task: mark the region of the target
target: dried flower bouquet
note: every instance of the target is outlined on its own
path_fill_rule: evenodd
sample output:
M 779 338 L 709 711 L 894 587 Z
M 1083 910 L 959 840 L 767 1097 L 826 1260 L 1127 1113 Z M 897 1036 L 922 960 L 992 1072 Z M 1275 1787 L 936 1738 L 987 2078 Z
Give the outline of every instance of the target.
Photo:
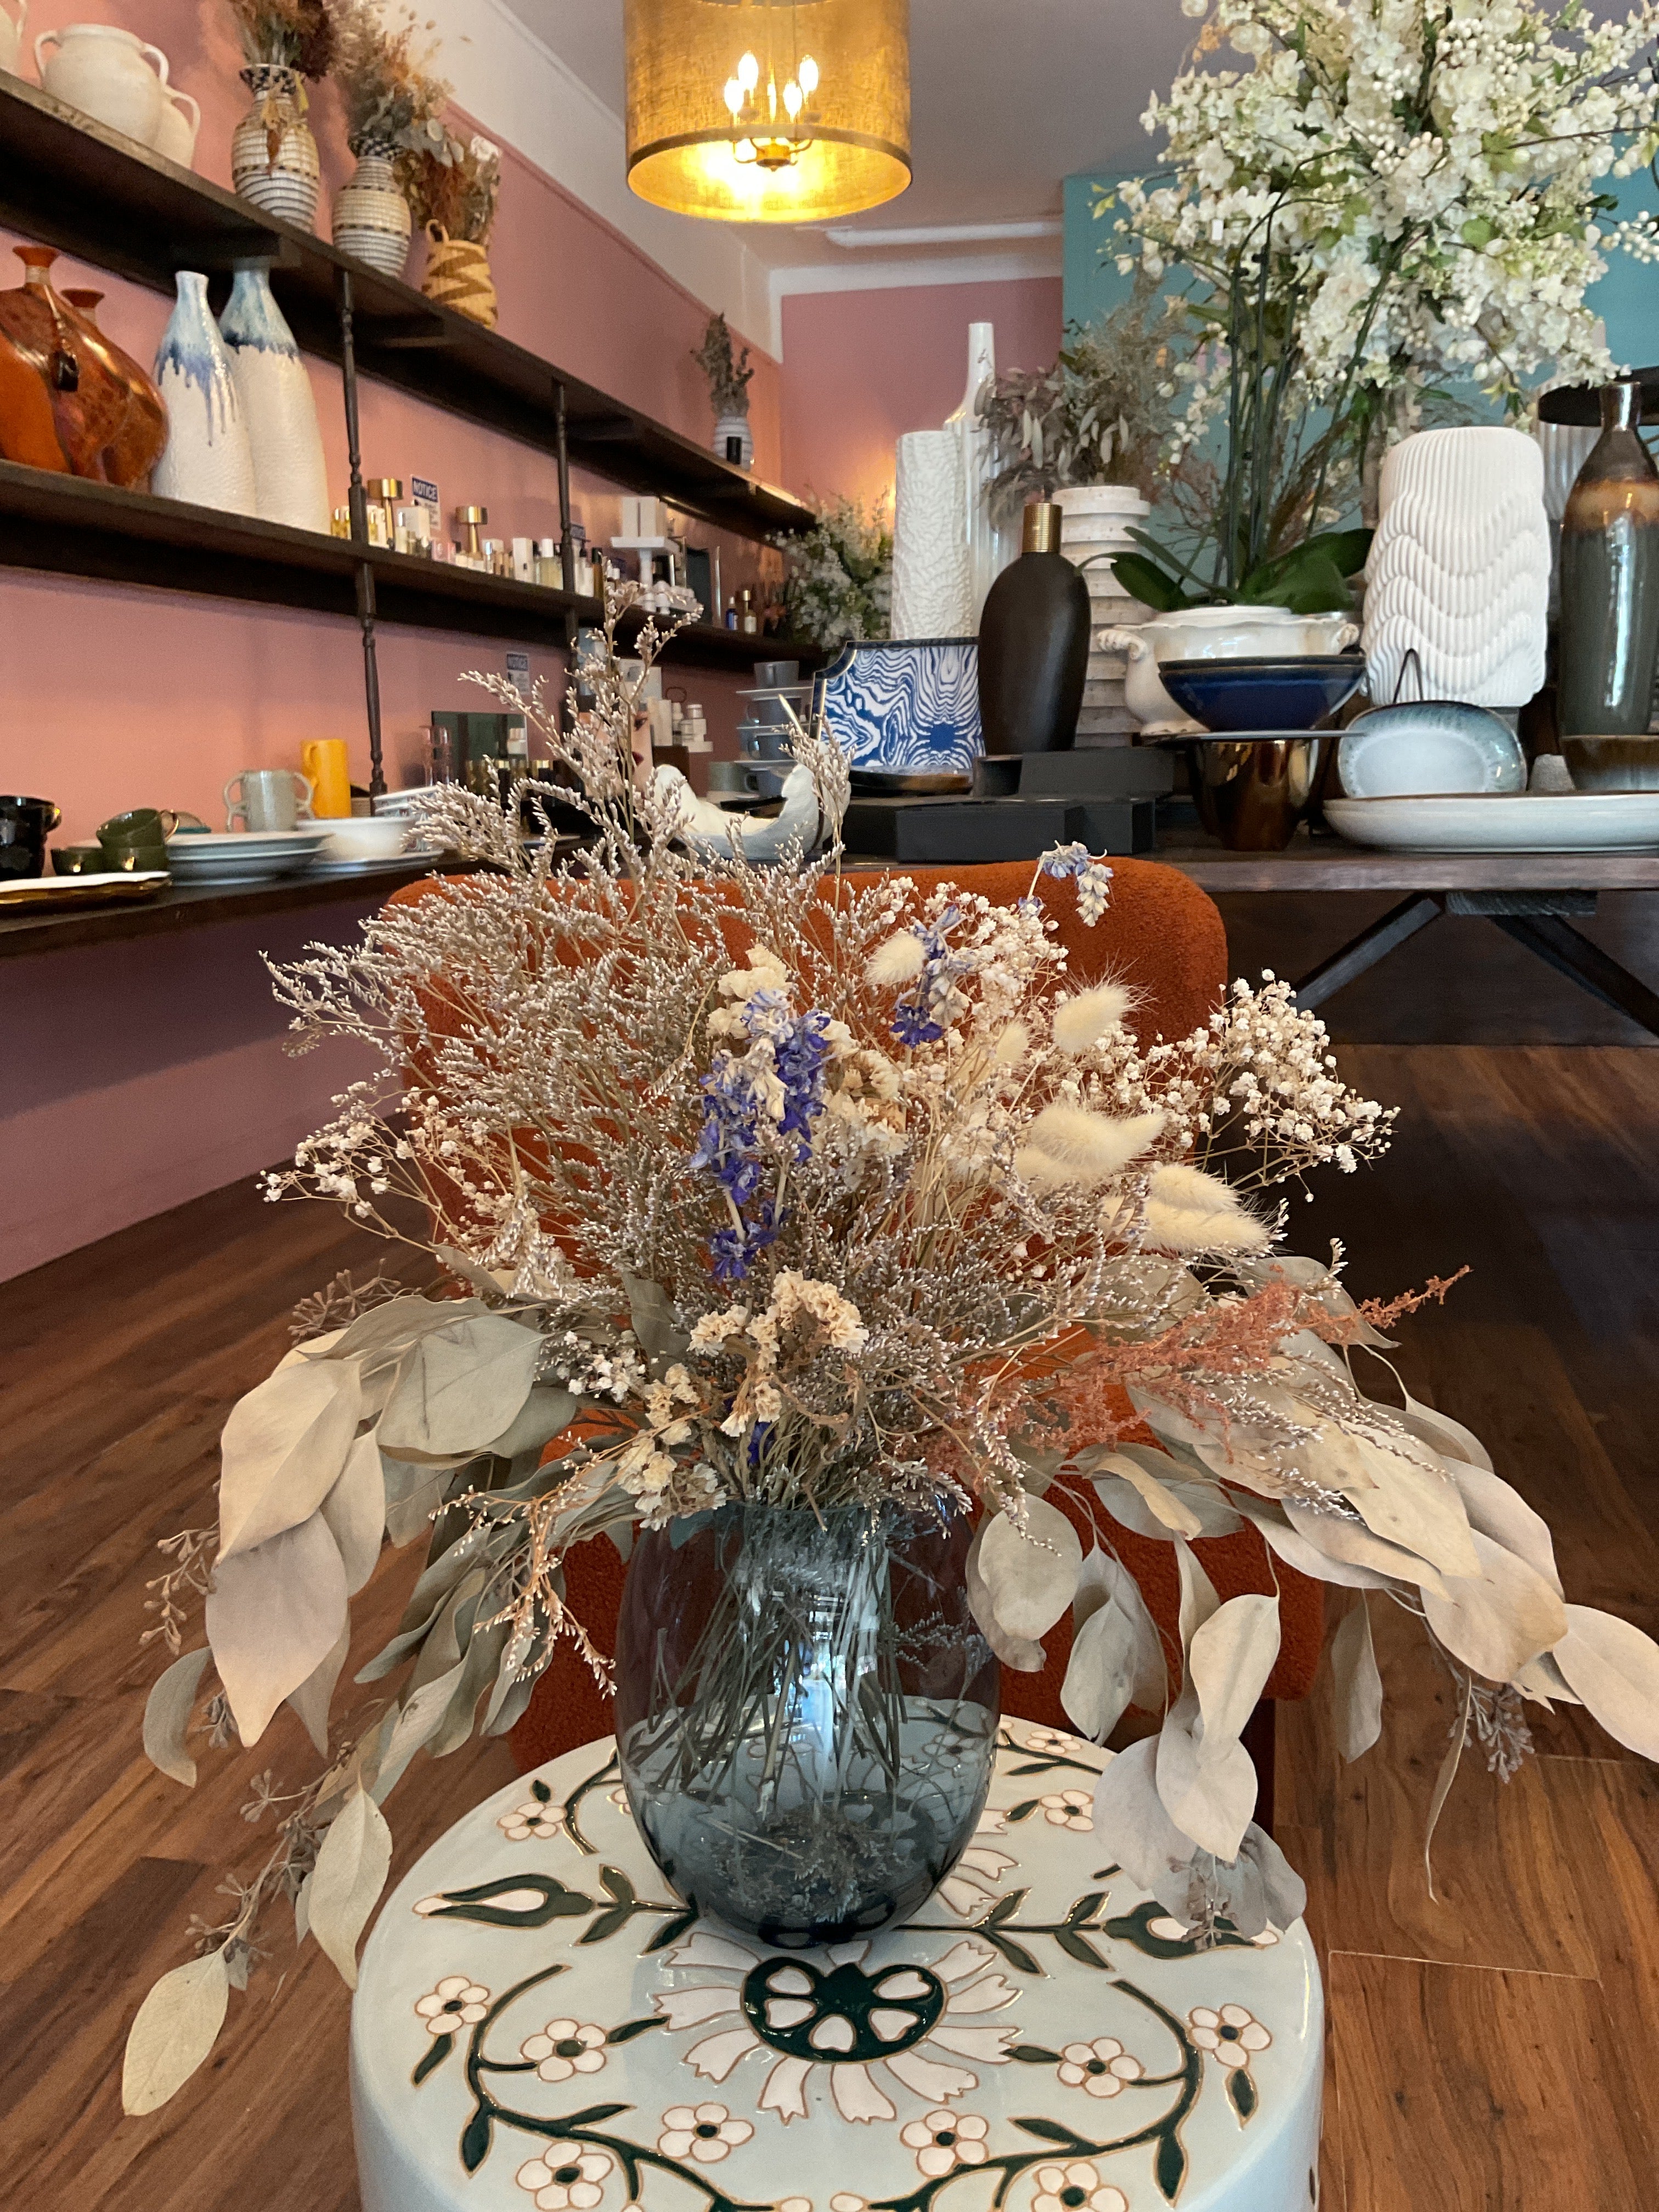
M 1124 987 L 1072 988 L 1040 896 L 1007 906 L 805 860 L 765 869 L 682 851 L 683 789 L 665 770 L 641 782 L 631 751 L 639 690 L 613 649 L 627 589 L 610 604 L 594 702 L 564 731 L 539 696 L 519 703 L 585 791 L 596 844 L 564 867 L 520 850 L 514 817 L 452 789 L 429 801 L 452 836 L 501 872 L 447 883 L 364 925 L 364 941 L 276 971 L 304 1041 L 347 1035 L 382 1059 L 271 1189 L 331 1198 L 364 1224 L 436 1256 L 450 1280 L 438 1296 L 391 1295 L 380 1278 L 355 1317 L 338 1284 L 311 1307 L 307 1334 L 226 1424 L 217 1528 L 173 1540 L 155 1632 L 179 1653 L 149 1698 L 145 1745 L 165 1772 L 193 1781 L 192 1729 L 252 1746 L 285 1699 L 304 1717 L 326 1771 L 290 1798 L 257 1785 L 279 1832 L 225 1922 L 145 2000 L 126 2051 L 126 2109 L 159 2106 L 204 2058 L 253 1955 L 260 1908 L 281 1895 L 348 1978 L 391 1856 L 382 1803 L 413 1757 L 512 1726 L 562 1636 L 606 1666 L 567 1604 L 562 1561 L 573 1545 L 739 1499 L 881 1511 L 948 1497 L 980 1510 L 967 1581 L 975 1619 L 1006 1667 L 1030 1669 L 1068 1607 L 1079 1625 L 1063 1698 L 1078 1728 L 1101 1740 L 1131 1703 L 1164 1711 L 1162 1731 L 1110 1762 L 1095 1803 L 1100 1846 L 1188 1926 L 1286 1924 L 1302 1909 L 1303 1886 L 1251 1818 L 1256 1780 L 1239 1737 L 1279 1649 L 1274 1597 L 1218 1598 L 1190 1540 L 1255 1526 L 1277 1559 L 1357 1594 L 1336 1639 L 1343 1742 L 1357 1756 L 1381 1727 L 1367 1607 L 1374 1593 L 1415 1613 L 1461 1686 L 1446 1783 L 1472 1728 L 1505 1765 L 1525 1747 L 1521 1698 L 1583 1700 L 1623 1741 L 1654 1753 L 1659 1650 L 1624 1622 L 1565 1602 L 1546 1528 L 1455 1420 L 1362 1395 L 1348 1358 L 1407 1306 L 1357 1308 L 1329 1266 L 1281 1254 L 1282 1190 L 1322 1164 L 1348 1170 L 1384 1146 L 1389 1116 L 1341 1085 L 1321 1028 L 1279 984 L 1241 985 L 1194 1036 L 1143 1042 Z M 428 1545 L 400 1631 L 358 1680 L 402 1686 L 338 1729 L 330 1718 L 351 1610 L 386 1538 Z M 1172 1545 L 1181 1577 L 1182 1678 L 1168 1684 L 1160 1640 L 1105 1516 Z M 1111 871 L 1078 848 L 1047 856 L 1032 889 L 1103 911 Z M 845 763 L 819 732 L 801 732 L 797 750 L 831 820 L 845 803 Z M 191 1591 L 206 1584 L 206 1643 L 181 1650 Z M 1086 1553 L 1060 1495 L 1102 1509 Z

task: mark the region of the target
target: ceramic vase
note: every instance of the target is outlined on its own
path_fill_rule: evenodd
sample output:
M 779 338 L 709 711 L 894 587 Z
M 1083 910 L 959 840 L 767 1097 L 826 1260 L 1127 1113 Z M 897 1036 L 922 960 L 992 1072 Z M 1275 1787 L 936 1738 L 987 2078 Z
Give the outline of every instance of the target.
M 979 626 L 978 682 L 981 726 L 986 753 L 998 756 L 1072 748 L 1075 739 L 1091 643 L 1091 600 L 1082 576 L 1059 549 L 1060 510 L 1050 502 L 1035 502 L 1025 507 L 1023 553 L 994 580 L 987 596 Z
M 1098 629 L 1123 629 L 1139 625 L 1153 611 L 1128 593 L 1113 574 L 1112 563 L 1118 556 L 1138 550 L 1128 532 L 1150 520 L 1150 505 L 1131 486 L 1100 485 L 1060 487 L 1053 501 L 1062 511 L 1060 551 L 1080 569 L 1090 596 L 1092 623 Z M 1093 637 L 1088 658 L 1083 703 L 1078 718 L 1078 738 L 1080 743 L 1127 743 L 1139 724 L 1127 701 L 1127 658 Z
M 1018 551 L 1018 534 L 993 520 L 989 489 L 999 467 L 995 439 L 980 414 L 981 404 L 996 374 L 994 327 L 990 322 L 974 322 L 969 325 L 967 382 L 962 403 L 944 425 L 956 434 L 961 448 L 969 576 L 970 626 L 977 627 L 991 586 Z
M 1633 378 L 1617 380 L 1601 392 L 1602 433 L 1584 463 L 1566 502 L 1561 529 L 1559 724 L 1562 737 L 1639 735 L 1650 729 L 1656 659 L 1659 655 L 1659 475 L 1638 433 L 1642 414 L 1641 385 Z
M 17 0 L 17 11 L 15 16 L 0 5 L 0 71 L 15 74 L 27 12 L 27 0 Z
M 202 116 L 199 105 L 191 95 L 169 84 L 164 88 L 164 105 L 153 143 L 155 150 L 182 168 L 191 167 Z
M 350 182 L 335 195 L 332 210 L 333 244 L 384 275 L 401 279 L 409 255 L 412 226 L 410 207 L 396 180 L 393 165 L 394 147 L 379 141 L 365 141 L 355 148 L 357 166 Z
M 300 76 L 293 69 L 277 64 L 257 64 L 240 72 L 252 96 L 252 106 L 233 133 L 231 152 L 233 183 L 237 192 L 265 212 L 305 230 L 313 229 L 320 188 L 320 170 L 315 139 L 305 118 Z
M 167 58 L 159 49 L 124 29 L 106 24 L 83 23 L 42 32 L 33 42 L 40 81 L 49 94 L 99 123 L 146 146 L 152 146 L 162 116 L 168 70 Z
M 206 276 L 199 272 L 179 271 L 176 279 L 178 300 L 155 357 L 155 380 L 167 411 L 168 442 L 153 472 L 151 489 L 159 495 L 251 516 L 258 514 L 252 448 L 229 360 L 208 306 Z
M 431 222 L 427 226 L 428 258 L 421 288 L 425 296 L 492 330 L 496 325 L 498 303 L 485 246 L 474 241 L 450 238 L 441 226 Z
M 973 634 L 972 592 L 960 441 L 951 429 L 909 432 L 898 438 L 896 449 L 891 631 L 895 638 L 910 640 L 963 637 Z
M 736 459 L 733 465 L 744 468 L 752 467 L 754 456 L 752 434 L 747 415 L 728 414 L 717 418 L 712 441 L 712 449 L 720 459 L 732 461 L 732 441 L 736 441 Z
M 100 457 L 103 473 L 108 482 L 130 489 L 146 489 L 153 469 L 167 443 L 168 430 L 166 410 L 155 385 L 142 366 L 100 329 L 95 313 L 104 295 L 96 290 L 68 289 L 62 296 L 75 325 L 76 350 L 84 361 L 93 360 L 127 393 L 126 406 Z
M 257 267 L 239 269 L 220 326 L 252 452 L 258 514 L 263 520 L 326 533 L 331 521 L 325 465 L 313 387 L 295 340 L 271 293 L 267 270 Z
M 1381 473 L 1378 526 L 1367 565 L 1364 640 L 1370 694 L 1378 704 L 1395 698 L 1408 653 L 1416 653 L 1425 696 L 1513 709 L 1528 702 L 1544 683 L 1550 551 L 1541 454 L 1535 440 L 1518 431 L 1484 427 L 1434 430 L 1411 435 L 1388 452 Z

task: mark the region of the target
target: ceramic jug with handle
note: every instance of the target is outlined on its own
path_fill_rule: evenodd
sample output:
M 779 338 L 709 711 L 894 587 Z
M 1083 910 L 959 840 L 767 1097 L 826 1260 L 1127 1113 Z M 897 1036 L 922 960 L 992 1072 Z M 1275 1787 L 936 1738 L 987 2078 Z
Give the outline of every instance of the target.
M 183 168 L 191 168 L 201 119 L 200 106 L 192 95 L 168 84 L 165 88 L 163 107 L 153 144 L 155 150 Z
M 0 70 L 15 74 L 27 12 L 27 0 L 19 0 L 15 17 L 0 6 Z
M 125 29 L 106 24 L 82 23 L 43 32 L 34 40 L 34 53 L 41 82 L 48 93 L 105 125 L 151 147 L 162 118 L 168 72 L 167 58 L 159 48 Z

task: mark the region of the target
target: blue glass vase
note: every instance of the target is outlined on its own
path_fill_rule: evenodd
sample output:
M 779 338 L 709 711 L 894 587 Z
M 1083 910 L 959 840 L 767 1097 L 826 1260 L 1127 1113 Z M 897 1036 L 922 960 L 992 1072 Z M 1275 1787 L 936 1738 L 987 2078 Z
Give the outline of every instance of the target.
M 991 1778 L 999 1710 L 999 1665 L 968 1609 L 964 1570 L 972 1528 L 956 1508 L 911 1513 L 890 1505 L 822 1512 L 741 1501 L 641 1534 L 630 1561 L 617 1633 L 616 1707 L 621 1766 L 635 1820 L 665 1877 L 698 1910 L 781 1948 L 813 1946 L 866 1934 L 915 1911 L 955 1863 L 977 1826 Z

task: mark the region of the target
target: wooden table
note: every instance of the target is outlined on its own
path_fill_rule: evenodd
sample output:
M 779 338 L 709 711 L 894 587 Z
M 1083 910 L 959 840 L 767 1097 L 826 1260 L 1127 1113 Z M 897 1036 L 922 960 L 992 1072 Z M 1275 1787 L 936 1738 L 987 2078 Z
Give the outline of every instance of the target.
M 1151 857 L 1178 870 L 1210 893 L 1405 893 L 1398 903 L 1296 982 L 1297 1005 L 1315 1009 L 1443 914 L 1482 917 L 1592 995 L 1659 1036 L 1659 995 L 1572 926 L 1572 919 L 1593 915 L 1602 890 L 1659 891 L 1659 852 L 1560 854 L 1501 852 L 1398 853 L 1371 850 L 1304 833 L 1280 853 L 1237 853 L 1178 836 L 1165 838 Z
M 352 2094 L 363 2212 L 984 2212 L 994 2200 L 1009 2212 L 1312 2212 L 1323 2069 L 1322 1995 L 1306 1929 L 1246 1942 L 1222 1923 L 1218 1947 L 1205 1951 L 1112 1863 L 1092 1831 L 1091 1794 L 1110 1753 L 1018 1720 L 1006 1723 L 988 1806 L 967 1853 L 911 1921 L 823 1951 L 777 1951 L 688 1911 L 651 1863 L 628 1810 L 609 1740 L 568 1753 L 470 1812 L 419 1861 L 384 1908 L 367 1948 L 352 2014 Z

